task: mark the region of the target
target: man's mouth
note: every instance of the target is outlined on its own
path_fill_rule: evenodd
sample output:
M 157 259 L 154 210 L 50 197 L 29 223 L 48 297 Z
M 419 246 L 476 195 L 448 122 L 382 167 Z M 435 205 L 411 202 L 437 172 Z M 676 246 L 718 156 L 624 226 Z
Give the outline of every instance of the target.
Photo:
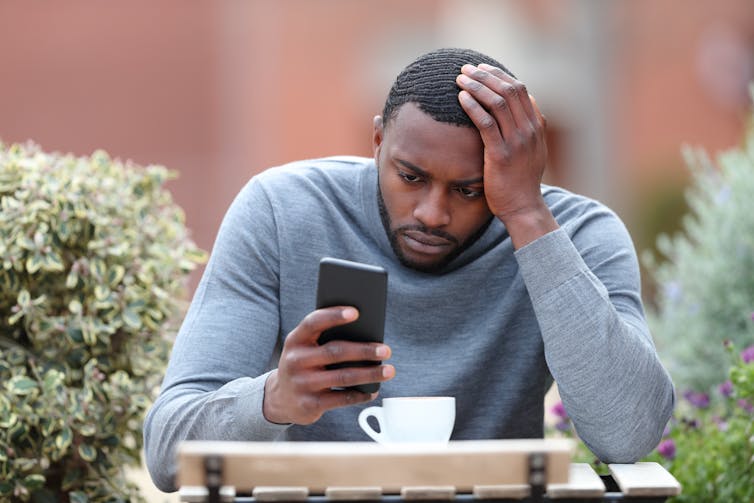
M 410 230 L 405 231 L 401 234 L 403 241 L 409 249 L 416 253 L 430 255 L 434 255 L 447 253 L 448 249 L 453 243 L 447 239 L 420 231 Z

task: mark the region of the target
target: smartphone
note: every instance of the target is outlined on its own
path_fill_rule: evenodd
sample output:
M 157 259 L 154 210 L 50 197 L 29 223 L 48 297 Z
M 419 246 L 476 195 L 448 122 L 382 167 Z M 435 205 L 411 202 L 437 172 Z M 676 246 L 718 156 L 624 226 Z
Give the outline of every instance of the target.
M 329 257 L 320 260 L 316 299 L 316 308 L 336 306 L 353 306 L 359 310 L 359 318 L 353 322 L 326 330 L 321 335 L 318 342 L 323 344 L 332 340 L 346 340 L 358 342 L 383 342 L 387 293 L 387 272 L 383 267 Z M 380 365 L 379 361 L 360 361 L 358 362 L 346 362 L 330 366 L 327 368 L 338 368 L 350 366 L 359 366 Z M 366 393 L 373 393 L 379 389 L 379 383 L 371 383 L 352 387 Z

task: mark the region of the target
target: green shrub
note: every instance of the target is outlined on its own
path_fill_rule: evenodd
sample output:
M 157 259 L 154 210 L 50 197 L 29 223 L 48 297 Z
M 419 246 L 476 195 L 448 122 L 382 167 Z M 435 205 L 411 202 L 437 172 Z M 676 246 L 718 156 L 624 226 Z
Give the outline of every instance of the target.
M 728 343 L 726 357 L 733 360 L 728 365 L 730 379 L 722 383 L 714 393 L 688 392 L 679 397 L 679 403 L 657 449 L 643 460 L 659 462 L 682 484 L 682 494 L 668 501 L 675 503 L 686 502 L 754 502 L 754 346 L 750 346 L 739 353 L 733 345 Z M 559 431 L 549 431 L 548 435 L 577 438 L 575 430 L 562 405 L 558 402 L 551 411 L 559 419 L 555 427 Z M 591 463 L 598 472 L 604 474 L 609 471 L 594 458 L 582 442 L 578 442 L 575 461 Z
M 182 212 L 163 185 L 174 174 L 159 166 L 142 167 L 114 160 L 101 151 L 84 158 L 46 153 L 33 144 L 7 146 L 0 143 L 0 384 L 0 501 L 141 501 L 137 488 L 124 479 L 123 467 L 140 463 L 142 419 L 162 376 L 173 334 L 187 275 L 206 255 L 189 239 Z
M 682 222 L 682 232 L 672 237 L 663 234 L 658 240 L 658 248 L 667 260 L 660 262 L 646 254 L 645 262 L 658 287 L 656 308 L 648 310 L 649 320 L 659 353 L 669 370 L 679 391 L 693 390 L 707 392 L 726 379 L 727 359 L 722 342 L 728 339 L 741 348 L 754 341 L 754 324 L 751 319 L 754 308 L 754 175 L 754 116 L 742 146 L 717 156 L 717 167 L 713 164 L 704 152 L 687 149 L 684 156 L 692 172 L 692 184 L 686 193 L 690 211 Z
M 662 441 L 657 450 L 649 459 L 663 464 L 682 483 L 683 493 L 673 502 L 694 501 L 734 502 L 754 501 L 754 405 L 754 346 L 750 346 L 737 356 L 733 347 L 728 345 L 736 360 L 730 370 L 730 380 L 723 383 L 715 393 L 687 392 L 678 407 Z

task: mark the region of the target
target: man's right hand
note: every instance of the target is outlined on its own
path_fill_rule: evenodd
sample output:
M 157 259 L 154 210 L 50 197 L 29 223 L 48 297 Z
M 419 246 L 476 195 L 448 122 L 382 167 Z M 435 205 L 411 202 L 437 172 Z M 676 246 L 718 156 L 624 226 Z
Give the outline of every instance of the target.
M 332 389 L 390 380 L 395 376 L 395 368 L 391 365 L 382 365 L 325 369 L 328 365 L 345 362 L 370 360 L 377 361 L 388 359 L 391 353 L 389 346 L 379 343 L 362 343 L 334 340 L 320 346 L 317 342 L 322 332 L 333 327 L 349 323 L 357 319 L 359 313 L 355 308 L 342 306 L 319 309 L 312 312 L 287 336 L 283 346 L 278 368 L 270 373 L 266 382 L 263 409 L 264 416 L 269 422 L 279 423 L 310 424 L 318 420 L 326 410 L 369 401 L 377 397 L 377 393 L 369 394 L 350 389 L 338 390 Z

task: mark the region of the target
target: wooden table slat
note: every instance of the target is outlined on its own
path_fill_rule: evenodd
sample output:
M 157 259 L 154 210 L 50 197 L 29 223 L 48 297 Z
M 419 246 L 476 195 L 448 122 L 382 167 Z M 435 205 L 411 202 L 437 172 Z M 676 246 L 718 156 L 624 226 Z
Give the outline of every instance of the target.
M 530 494 L 530 486 L 525 484 L 510 484 L 506 485 L 480 485 L 474 486 L 472 493 L 475 499 L 526 499 Z
M 382 488 L 378 486 L 352 487 L 341 486 L 339 487 L 329 487 L 325 489 L 325 495 L 328 499 L 336 501 L 341 500 L 377 500 L 381 498 L 382 494 Z
M 551 499 L 580 498 L 598 498 L 604 495 L 606 488 L 602 480 L 589 464 L 585 463 L 572 463 L 569 470 L 569 483 L 548 484 L 547 489 L 547 496 Z
M 525 440 L 452 441 L 446 445 L 428 444 L 397 444 L 383 445 L 367 442 L 183 442 L 179 448 L 178 486 L 205 484 L 204 462 L 207 457 L 215 457 L 221 460 L 222 484 L 233 485 L 238 492 L 250 491 L 256 486 L 295 486 L 308 487 L 310 494 L 323 494 L 327 487 L 380 486 L 385 494 L 398 494 L 403 487 L 420 486 L 454 486 L 459 493 L 470 493 L 474 486 L 516 484 L 528 483 L 529 457 L 534 452 L 546 453 L 547 462 L 546 473 L 550 482 L 567 482 L 570 462 L 573 450 L 573 442 L 567 439 L 531 439 Z
M 449 500 L 453 500 L 456 494 L 456 488 L 453 486 L 410 486 L 408 487 L 403 487 L 400 493 L 403 500 L 411 501 L 418 500 L 428 500 L 432 501 Z
M 640 462 L 633 464 L 608 464 L 609 470 L 624 496 L 674 496 L 681 493 L 681 485 L 666 469 L 656 462 Z
M 258 486 L 253 489 L 252 495 L 256 501 L 264 502 L 275 501 L 306 501 L 309 495 L 309 491 L 307 487 L 287 486 L 282 486 L 278 487 L 272 486 Z
M 179 501 L 183 503 L 205 503 L 208 496 L 208 489 L 204 486 L 183 486 L 179 488 Z M 231 486 L 221 486 L 220 491 L 221 501 L 227 503 L 234 503 L 236 494 L 235 488 Z

